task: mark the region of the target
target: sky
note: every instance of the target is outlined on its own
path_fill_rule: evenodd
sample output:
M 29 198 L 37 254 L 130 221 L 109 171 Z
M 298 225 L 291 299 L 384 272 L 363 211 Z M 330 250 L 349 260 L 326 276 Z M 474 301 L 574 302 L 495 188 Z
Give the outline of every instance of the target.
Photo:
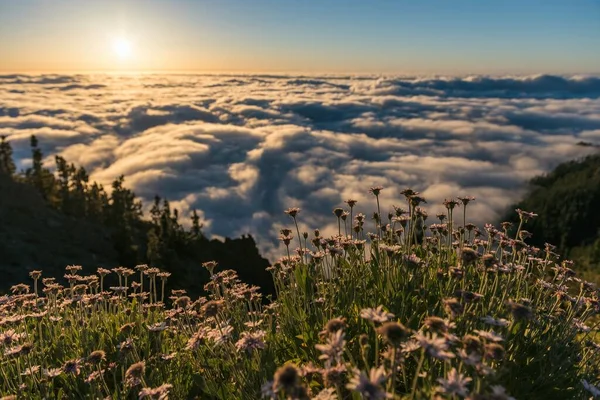
M 384 1 L 344 0 L 221 0 L 217 1 L 167 0 L 0 0 L 0 71 L 13 72 L 160 71 L 354 73 L 433 74 L 522 74 L 541 73 L 564 74 L 592 74 L 600 71 L 600 0 L 509 0 L 495 1 L 465 0 Z

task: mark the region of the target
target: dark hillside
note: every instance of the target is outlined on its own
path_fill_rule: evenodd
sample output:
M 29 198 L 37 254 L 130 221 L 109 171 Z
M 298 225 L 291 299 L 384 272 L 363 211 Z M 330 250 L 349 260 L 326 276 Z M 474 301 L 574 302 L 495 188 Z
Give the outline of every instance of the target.
M 210 274 L 200 265 L 207 261 L 217 261 L 220 269 L 234 269 L 244 282 L 261 287 L 264 294 L 274 294 L 272 276 L 266 269 L 270 264 L 259 252 L 253 238 L 249 235 L 234 239 L 211 240 L 204 235 L 196 212 L 191 213 L 191 228 L 186 228 L 180 221 L 178 210 L 171 207 L 168 201 L 157 196 L 147 219 L 143 215 L 141 202 L 132 191 L 126 188 L 124 176 L 119 177 L 112 183 L 110 193 L 97 183 L 91 181 L 85 169 L 68 163 L 64 158 L 57 156 L 55 170 L 50 170 L 43 165 L 43 157 L 35 137 L 31 138 L 32 167 L 20 173 L 16 172 L 10 143 L 3 136 L 0 141 L 0 268 L 3 278 L 0 282 L 0 293 L 6 292 L 12 285 L 30 280 L 28 275 L 31 270 L 43 270 L 44 276 L 62 276 L 66 265 L 82 265 L 84 275 L 94 273 L 98 267 L 113 268 L 120 266 L 131 268 L 139 264 L 147 264 L 172 274 L 166 286 L 186 289 L 191 296 L 201 294 Z
M 557 250 L 562 256 L 572 259 L 578 263 L 580 269 L 588 270 L 595 274 L 599 272 L 600 262 L 600 155 L 593 155 L 580 160 L 567 162 L 560 165 L 548 174 L 534 178 L 530 183 L 531 188 L 527 196 L 513 207 L 535 212 L 540 215 L 528 223 L 526 228 L 534 236 L 526 241 L 530 243 L 543 248 L 545 242 L 557 245 Z M 509 210 L 507 220 L 517 223 L 514 210 Z
M 65 215 L 51 208 L 35 189 L 23 183 L 17 182 L 4 175 L 0 175 L 0 270 L 3 276 L 1 285 L 4 290 L 10 285 L 29 280 L 28 272 L 35 269 L 42 269 L 50 275 L 60 275 L 66 265 L 73 264 L 89 266 L 115 267 L 118 262 L 118 256 L 111 239 L 109 230 L 90 222 Z

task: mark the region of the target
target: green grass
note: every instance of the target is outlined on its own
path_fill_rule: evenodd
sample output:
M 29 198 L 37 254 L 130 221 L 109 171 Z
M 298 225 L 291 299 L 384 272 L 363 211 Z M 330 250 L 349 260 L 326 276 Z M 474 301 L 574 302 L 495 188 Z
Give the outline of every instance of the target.
M 467 224 L 470 198 L 446 202 L 447 215 L 433 224 L 419 205 L 424 200 L 412 191 L 405 191 L 407 211 L 397 209 L 381 218 L 378 197 L 381 188 L 371 189 L 378 207 L 373 219 L 367 219 L 350 200 L 350 210 L 334 209 L 340 235 L 324 238 L 318 232 L 302 234 L 298 228 L 299 210 L 290 208 L 291 228 L 281 231 L 283 257 L 270 268 L 278 295 L 275 302 L 264 301 L 257 288 L 240 283 L 233 271 L 215 271 L 212 263 L 204 265 L 212 273 L 206 297 L 191 299 L 181 292 L 164 293 L 163 281 L 169 278 L 153 268 L 117 269 L 110 273 L 119 275 L 120 287 L 107 288 L 99 274 L 84 276 L 79 267 L 69 267 L 69 284 L 63 287 L 52 280 L 36 277 L 31 285 L 13 286 L 13 295 L 0 298 L 1 395 L 30 399 L 162 398 L 183 399 L 256 399 L 262 396 L 283 399 L 386 399 L 470 398 L 475 399 L 577 399 L 589 397 L 597 382 L 599 348 L 592 340 L 596 334 L 595 317 L 599 306 L 596 287 L 575 277 L 570 263 L 557 261 L 550 248 L 537 249 L 518 239 L 531 216 L 523 212 L 515 237 L 488 225 L 482 231 Z M 429 226 L 424 235 L 421 226 Z

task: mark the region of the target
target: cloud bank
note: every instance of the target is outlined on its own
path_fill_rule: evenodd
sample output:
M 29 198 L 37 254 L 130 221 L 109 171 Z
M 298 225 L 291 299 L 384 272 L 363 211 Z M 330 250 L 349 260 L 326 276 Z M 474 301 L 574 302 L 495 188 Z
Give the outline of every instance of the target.
M 301 206 L 301 229 L 334 228 L 331 210 L 350 197 L 358 199 L 360 212 L 372 211 L 373 201 L 366 192 L 370 186 L 381 185 L 384 210 L 401 201 L 399 192 L 407 186 L 422 192 L 429 202 L 431 213 L 442 209 L 438 202 L 455 195 L 472 195 L 478 198 L 471 209 L 472 223 L 487 223 L 521 195 L 524 182 L 566 160 L 594 150 L 576 145 L 579 141 L 600 143 L 600 77 L 559 76 L 438 78 L 361 76 L 177 75 L 0 75 L 0 134 L 8 136 L 23 167 L 29 162 L 28 136 L 37 135 L 46 154 L 61 154 L 70 161 L 85 166 L 95 180 L 107 183 L 123 173 L 129 186 L 148 203 L 155 193 L 167 198 L 186 215 L 192 209 L 200 210 L 209 234 L 227 236 L 250 233 L 256 237 L 263 252 L 272 258 L 278 256 L 277 230 L 291 222 L 282 210 L 291 206 Z

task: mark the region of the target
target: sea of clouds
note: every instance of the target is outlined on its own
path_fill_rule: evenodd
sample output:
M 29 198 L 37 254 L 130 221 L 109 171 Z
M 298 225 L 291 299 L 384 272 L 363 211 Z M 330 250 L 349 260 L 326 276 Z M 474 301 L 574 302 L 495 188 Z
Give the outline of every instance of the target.
M 200 211 L 207 233 L 221 237 L 252 233 L 264 254 L 273 259 L 279 254 L 277 238 L 278 230 L 292 221 L 282 211 L 291 206 L 301 207 L 301 231 L 327 227 L 331 233 L 338 228 L 331 210 L 349 197 L 359 200 L 358 211 L 373 212 L 375 200 L 367 193 L 370 186 L 383 185 L 382 206 L 386 211 L 392 204 L 404 205 L 400 191 L 408 187 L 422 192 L 431 215 L 442 210 L 442 199 L 463 195 L 476 196 L 468 219 L 479 224 L 494 220 L 522 195 L 527 180 L 554 167 L 560 162 L 588 154 L 595 149 L 576 145 L 581 141 L 600 144 L 600 77 L 559 77 L 555 76 L 433 78 L 415 77 L 345 76 L 184 75 L 0 75 L 0 135 L 8 136 L 22 169 L 29 163 L 29 136 L 36 134 L 52 168 L 54 154 L 61 154 L 69 161 L 86 167 L 94 179 L 107 184 L 123 173 L 127 183 L 148 205 L 156 193 L 168 198 L 186 217 L 192 208 Z

